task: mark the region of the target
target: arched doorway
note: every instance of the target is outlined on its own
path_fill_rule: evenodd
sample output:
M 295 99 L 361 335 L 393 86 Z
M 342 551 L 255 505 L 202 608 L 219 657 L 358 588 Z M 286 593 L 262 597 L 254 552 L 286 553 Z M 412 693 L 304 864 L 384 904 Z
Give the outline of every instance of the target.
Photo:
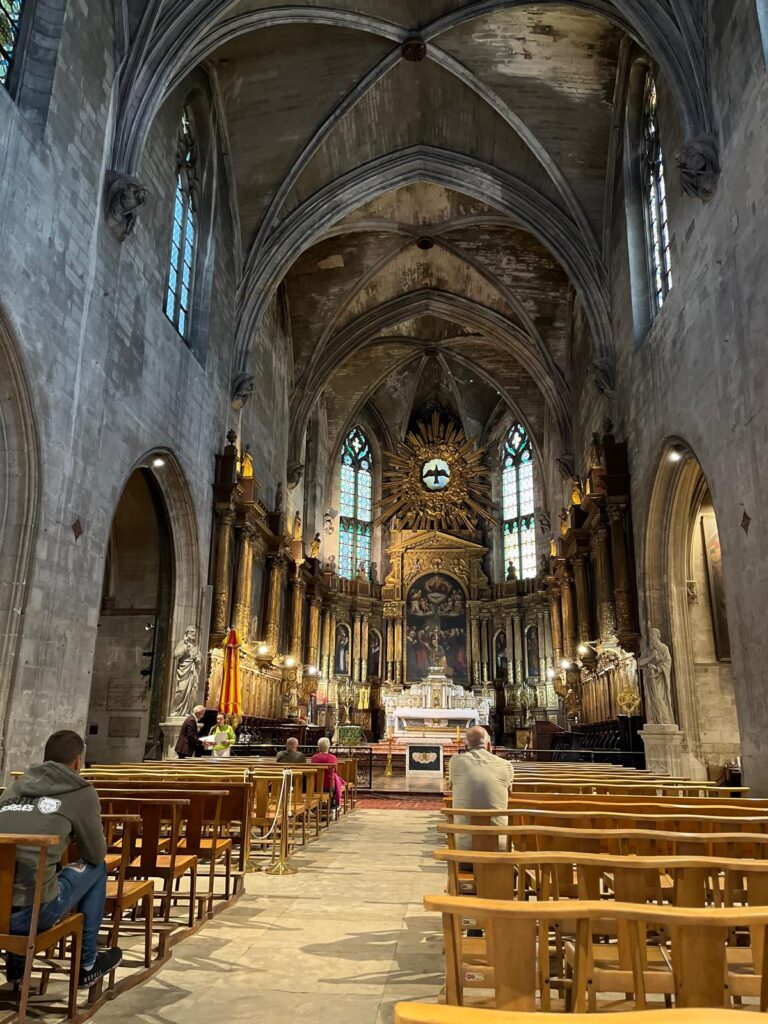
M 709 487 L 698 459 L 684 442 L 672 439 L 665 446 L 652 493 L 646 534 L 645 573 L 646 628 L 658 627 L 673 656 L 673 701 L 677 722 L 683 732 L 683 751 L 688 753 L 690 773 L 699 777 L 740 755 L 740 741 L 734 689 L 725 598 L 726 581 L 715 512 Z
M 5 739 L 13 695 L 12 689 L 23 625 L 32 556 L 32 549 L 38 522 L 39 487 L 39 443 L 30 390 L 14 335 L 0 308 L 0 769 L 5 767 Z
M 106 560 L 87 726 L 87 757 L 90 762 L 107 763 L 142 760 L 145 754 L 158 756 L 159 723 L 164 716 L 170 643 L 169 639 L 174 590 L 174 560 L 171 528 L 164 498 L 152 471 L 140 467 L 132 472 L 122 493 L 112 523 Z

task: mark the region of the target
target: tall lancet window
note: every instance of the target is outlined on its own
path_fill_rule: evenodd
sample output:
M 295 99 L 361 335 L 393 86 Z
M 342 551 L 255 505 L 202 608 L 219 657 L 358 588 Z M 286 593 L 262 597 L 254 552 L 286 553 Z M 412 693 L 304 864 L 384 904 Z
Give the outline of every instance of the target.
M 672 274 L 664 157 L 660 140 L 657 109 L 658 103 L 656 83 L 650 71 L 646 77 L 643 104 L 643 132 L 641 150 L 643 194 L 645 210 L 646 235 L 652 298 L 655 313 L 661 309 L 672 286 Z
M 198 230 L 198 207 L 199 193 L 196 170 L 197 156 L 193 119 L 189 108 L 184 107 L 179 126 L 176 165 L 176 177 L 173 224 L 165 312 L 182 337 L 188 337 L 190 321 Z
M 505 570 L 511 560 L 514 564 L 517 578 L 527 578 L 536 576 L 536 557 L 532 450 L 529 437 L 523 426 L 518 423 L 510 429 L 504 442 L 502 456 L 502 497 Z
M 341 448 L 340 492 L 339 575 L 350 579 L 355 576 L 361 562 L 367 575 L 370 568 L 372 526 L 372 473 L 373 463 L 369 441 L 360 427 L 356 426 L 347 435 Z
M 22 12 L 23 0 L 0 0 L 0 85 L 7 84 L 18 40 Z

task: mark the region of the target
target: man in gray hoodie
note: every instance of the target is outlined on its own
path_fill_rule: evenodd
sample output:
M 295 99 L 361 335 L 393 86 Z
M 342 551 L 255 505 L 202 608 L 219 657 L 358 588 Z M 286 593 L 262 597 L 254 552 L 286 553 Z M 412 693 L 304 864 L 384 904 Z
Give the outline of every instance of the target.
M 123 953 L 116 947 L 99 952 L 97 946 L 98 932 L 103 918 L 107 875 L 105 863 L 107 848 L 102 826 L 99 799 L 93 786 L 79 775 L 84 764 L 85 744 L 78 734 L 67 729 L 53 734 L 46 743 L 43 764 L 31 766 L 0 798 L 0 834 L 58 835 L 59 843 L 48 847 L 38 931 L 53 927 L 62 917 L 76 909 L 85 917 L 79 987 L 90 987 L 119 964 Z M 11 929 L 12 934 L 25 934 L 29 931 L 39 852 L 31 846 L 18 849 L 14 884 Z M 7 981 L 18 981 L 23 975 L 24 959 L 11 953 L 6 964 Z M 72 838 L 77 841 L 80 859 L 60 869 L 60 861 Z

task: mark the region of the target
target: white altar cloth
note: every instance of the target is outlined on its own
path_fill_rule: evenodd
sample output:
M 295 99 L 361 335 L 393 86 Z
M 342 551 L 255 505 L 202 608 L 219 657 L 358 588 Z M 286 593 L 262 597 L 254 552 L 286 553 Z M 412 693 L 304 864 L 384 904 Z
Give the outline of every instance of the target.
M 393 714 L 395 735 L 402 736 L 406 734 L 412 735 L 414 730 L 420 730 L 425 737 L 431 733 L 440 733 L 449 728 L 461 727 L 466 728 L 479 723 L 479 714 L 476 708 L 425 708 L 401 707 L 395 709 Z

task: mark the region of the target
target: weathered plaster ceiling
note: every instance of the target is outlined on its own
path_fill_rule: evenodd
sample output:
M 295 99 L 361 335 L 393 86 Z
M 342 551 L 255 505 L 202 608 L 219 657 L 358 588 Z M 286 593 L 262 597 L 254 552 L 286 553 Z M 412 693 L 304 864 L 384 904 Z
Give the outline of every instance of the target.
M 295 450 L 315 400 L 324 399 L 332 444 L 362 407 L 369 406 L 393 436 L 402 436 L 413 410 L 432 396 L 455 410 L 469 433 L 482 433 L 502 402 L 524 420 L 541 444 L 547 404 L 566 444 L 569 412 L 570 349 L 568 327 L 572 296 L 584 288 L 563 256 L 562 231 L 596 281 L 602 275 L 600 249 L 614 90 L 622 30 L 601 15 L 566 4 L 480 4 L 475 18 L 430 29 L 427 60 L 403 61 L 399 42 L 419 26 L 471 5 L 452 0 L 342 0 L 331 13 L 317 0 L 302 6 L 324 23 L 298 23 L 286 1 L 268 4 L 276 15 L 216 48 L 208 58 L 218 81 L 239 210 L 245 274 L 240 296 L 244 310 L 252 300 L 248 275 L 273 286 L 283 279 L 288 300 L 295 372 L 292 407 Z M 520 212 L 513 216 L 491 183 L 470 188 L 442 183 L 439 171 L 373 187 L 353 184 L 362 167 L 402 153 L 417 161 L 422 151 L 436 164 L 482 168 L 477 181 L 496 175 Z M 321 189 L 330 192 L 352 181 L 343 200 L 323 200 L 318 219 L 312 208 Z M 241 3 L 231 10 L 232 20 L 266 9 L 267 3 Z M 270 268 L 271 248 L 282 245 L 285 255 Z M 323 227 L 302 232 L 291 225 L 316 222 Z

